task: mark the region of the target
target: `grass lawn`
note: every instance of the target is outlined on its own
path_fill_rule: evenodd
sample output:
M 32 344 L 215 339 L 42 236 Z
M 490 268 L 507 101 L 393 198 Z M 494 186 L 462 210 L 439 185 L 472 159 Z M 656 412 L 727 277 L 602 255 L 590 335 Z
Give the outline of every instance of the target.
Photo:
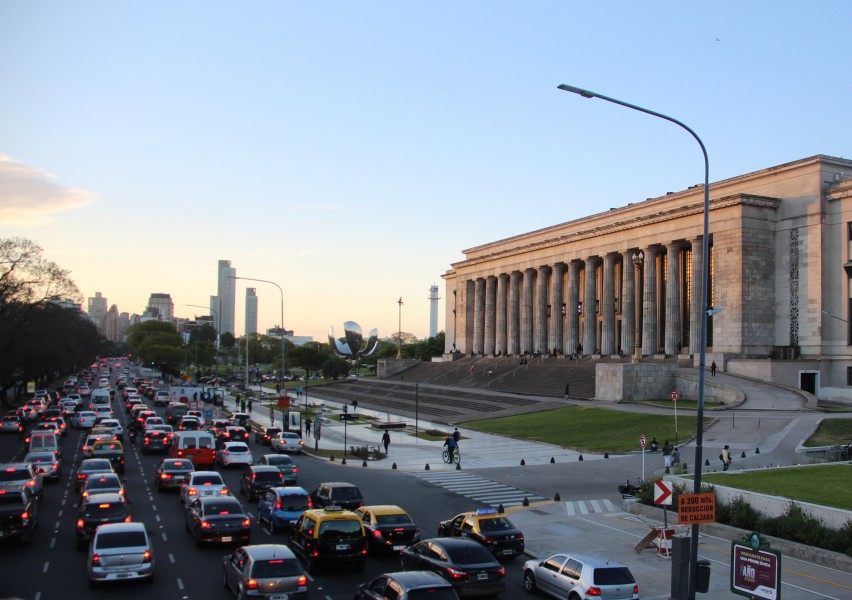
M 675 421 L 673 415 L 652 415 L 581 406 L 573 406 L 554 410 L 509 417 L 465 422 L 463 426 L 479 431 L 504 435 L 509 437 L 550 443 L 563 447 L 588 452 L 608 452 L 621 453 L 641 450 L 639 443 L 640 435 L 645 435 L 649 443 L 652 437 L 656 437 L 661 448 L 666 439 L 675 445 Z M 678 439 L 681 443 L 695 434 L 697 417 L 678 415 Z M 710 425 L 712 421 L 705 418 L 705 427 Z
M 834 445 L 844 445 L 849 444 L 852 439 L 852 419 L 824 419 L 820 424 L 812 436 L 805 442 L 804 446 L 809 447 L 814 447 Z
M 643 401 L 645 403 L 654 405 L 670 409 L 674 412 L 674 404 L 671 399 L 655 399 Z M 686 400 L 682 399 L 677 402 L 677 409 L 694 410 L 698 410 L 698 402 L 695 400 Z M 725 405 L 723 403 L 713 402 L 709 402 L 705 400 L 705 410 L 715 410 L 724 409 Z
M 846 464 L 785 468 L 732 474 L 711 474 L 702 476 L 702 482 L 789 498 L 796 501 L 805 502 L 847 510 L 852 510 L 852 496 L 849 492 L 849 482 L 852 477 L 852 465 Z

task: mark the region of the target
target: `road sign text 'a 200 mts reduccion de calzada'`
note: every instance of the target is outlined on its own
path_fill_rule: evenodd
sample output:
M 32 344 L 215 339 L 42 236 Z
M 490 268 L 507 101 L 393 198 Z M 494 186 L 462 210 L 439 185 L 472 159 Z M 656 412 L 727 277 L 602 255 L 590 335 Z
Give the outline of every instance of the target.
M 715 522 L 716 504 L 716 498 L 714 493 L 700 493 L 698 494 L 680 494 L 678 498 L 678 523 L 690 525 Z

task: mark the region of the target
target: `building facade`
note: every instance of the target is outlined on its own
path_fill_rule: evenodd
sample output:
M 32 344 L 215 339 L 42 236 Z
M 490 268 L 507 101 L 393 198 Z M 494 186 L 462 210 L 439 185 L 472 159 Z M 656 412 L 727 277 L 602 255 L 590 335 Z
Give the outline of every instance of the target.
M 154 308 L 158 309 L 161 321 L 174 322 L 174 304 L 169 294 L 163 293 L 152 293 L 149 298 L 148 304 L 148 308 Z
M 709 223 L 709 273 L 703 273 L 703 185 L 465 250 L 465 258 L 446 272 L 446 351 L 478 355 L 538 353 L 560 356 L 623 355 L 696 357 L 699 352 L 702 283 L 708 284 L 708 306 L 715 309 L 708 319 L 707 359 L 771 380 L 776 370 L 753 361 L 799 360 L 794 384 L 823 396 L 852 397 L 852 331 L 849 326 L 852 290 L 852 161 L 819 155 L 711 184 Z
M 256 294 L 256 288 L 246 288 L 245 309 L 245 335 L 256 334 L 257 332 L 258 304 L 258 298 Z
M 99 333 L 105 336 L 105 321 L 108 310 L 107 299 L 100 292 L 96 292 L 94 297 L 88 297 L 87 312 L 90 318 L 95 324 Z
M 226 260 L 219 260 L 218 265 L 218 290 L 217 299 L 218 307 L 212 306 L 218 313 L 219 326 L 218 331 L 220 335 L 227 332 L 235 336 L 235 315 L 236 269 L 232 267 L 230 261 Z

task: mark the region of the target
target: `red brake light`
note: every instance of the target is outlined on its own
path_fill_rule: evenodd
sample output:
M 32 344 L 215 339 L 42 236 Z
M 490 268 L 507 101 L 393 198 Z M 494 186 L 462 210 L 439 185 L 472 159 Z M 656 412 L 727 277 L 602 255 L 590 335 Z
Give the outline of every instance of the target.
M 161 475 L 161 479 L 170 479 L 172 476 L 170 474 L 166 473 L 162 473 Z
M 100 559 L 98 554 L 94 554 L 92 558 L 92 565 L 95 566 L 100 566 Z
M 448 575 L 453 579 L 460 579 L 464 578 L 467 574 L 465 572 L 456 570 L 448 567 L 447 570 Z
M 307 585 L 307 577 L 303 575 L 299 577 L 297 584 L 300 588 Z
M 382 535 L 380 531 L 378 530 L 373 530 L 373 536 L 378 539 L 382 539 Z
M 84 526 L 84 521 L 81 519 L 77 521 L 77 528 L 78 528 L 82 529 Z
M 595 587 L 591 587 L 586 591 L 586 595 L 591 596 L 601 596 L 601 591 L 599 588 Z
M 150 550 L 146 550 L 143 554 L 143 563 L 150 563 L 151 561 L 151 554 Z
M 249 579 L 246 583 L 246 589 L 253 590 L 257 590 L 259 586 L 257 580 L 253 579 Z
M 633 593 L 634 595 L 638 596 L 639 591 L 638 586 L 638 584 L 636 584 L 635 586 L 634 584 Z
M 21 519 L 25 520 L 28 519 L 30 515 L 29 514 L 27 511 L 24 511 L 21 515 Z
M 201 527 L 204 528 L 210 528 L 211 526 L 208 522 L 204 521 L 201 522 Z

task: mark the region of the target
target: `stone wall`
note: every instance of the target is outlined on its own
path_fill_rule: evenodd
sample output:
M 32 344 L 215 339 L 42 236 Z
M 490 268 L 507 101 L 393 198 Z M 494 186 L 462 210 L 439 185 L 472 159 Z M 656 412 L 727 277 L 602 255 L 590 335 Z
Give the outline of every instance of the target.
M 386 379 L 398 374 L 422 362 L 418 359 L 381 359 L 377 361 L 377 377 L 380 379 Z
M 595 400 L 616 402 L 640 402 L 646 400 L 671 398 L 671 391 L 677 390 L 682 399 L 698 400 L 698 376 L 681 371 L 677 365 L 668 363 L 664 364 L 642 363 L 637 364 L 615 363 L 599 363 L 596 368 Z M 705 378 L 705 401 L 734 405 L 744 401 L 744 395 L 740 390 Z

